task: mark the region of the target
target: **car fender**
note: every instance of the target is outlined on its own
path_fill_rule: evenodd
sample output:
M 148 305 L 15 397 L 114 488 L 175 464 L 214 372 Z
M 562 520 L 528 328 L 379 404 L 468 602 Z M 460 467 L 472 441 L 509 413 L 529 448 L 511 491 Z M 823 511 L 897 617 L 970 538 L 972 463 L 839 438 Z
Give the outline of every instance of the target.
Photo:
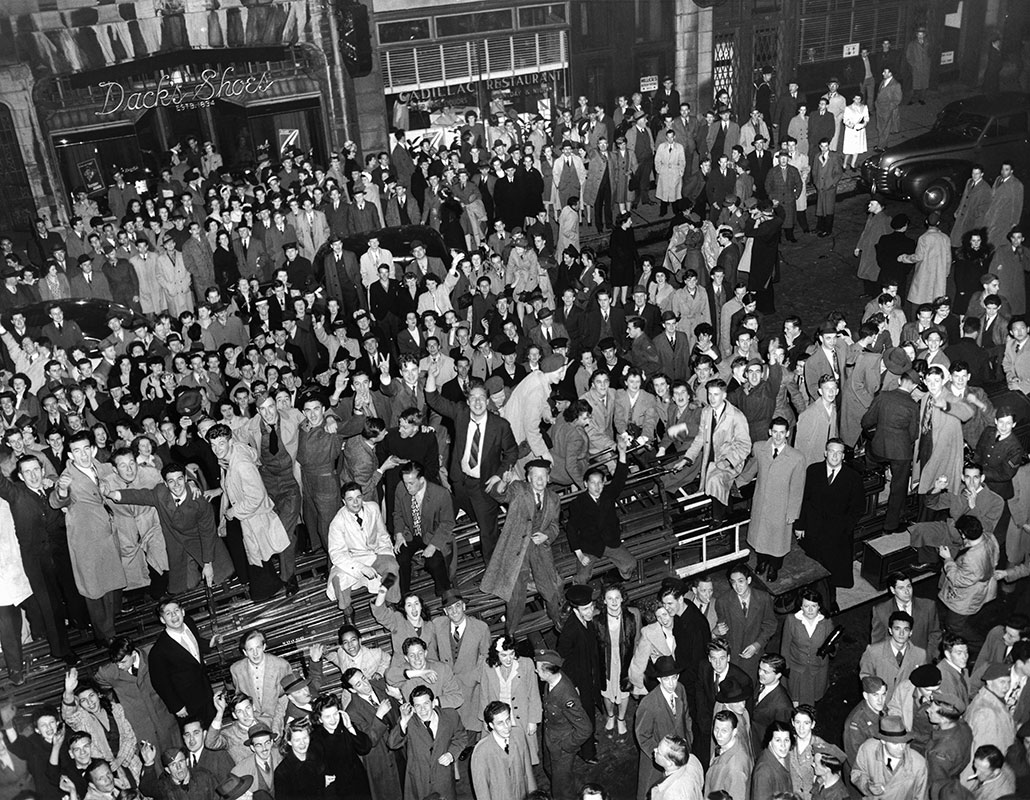
M 923 196 L 926 189 L 939 180 L 947 182 L 951 187 L 953 195 L 949 207 L 958 202 L 965 184 L 971 173 L 972 163 L 964 160 L 949 159 L 947 160 L 917 163 L 910 166 L 901 165 L 903 173 L 899 180 L 899 184 L 906 196 L 912 199 L 916 206 L 922 210 L 929 210 L 923 201 Z

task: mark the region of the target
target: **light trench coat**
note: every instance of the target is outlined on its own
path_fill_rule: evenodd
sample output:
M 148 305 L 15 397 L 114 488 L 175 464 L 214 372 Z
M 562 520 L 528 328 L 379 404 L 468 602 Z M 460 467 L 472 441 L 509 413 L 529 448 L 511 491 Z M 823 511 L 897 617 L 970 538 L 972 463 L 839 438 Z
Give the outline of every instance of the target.
M 703 408 L 699 431 L 685 457 L 696 463 L 701 458 L 701 485 L 704 493 L 724 504 L 728 503 L 730 490 L 735 480 L 740 474 L 751 448 L 748 424 L 745 415 L 726 401 L 721 417 L 713 422 L 713 410 L 710 406 Z M 710 464 L 709 457 L 714 443 L 714 451 Z
M 666 141 L 658 145 L 655 154 L 654 166 L 657 177 L 656 196 L 660 201 L 669 203 L 678 201 L 681 197 L 683 176 L 686 165 L 685 151 L 682 145 L 675 141 L 671 143 Z
M 226 509 L 232 508 L 236 519 L 241 523 L 245 550 L 250 564 L 258 566 L 289 547 L 289 537 L 274 509 L 258 470 L 256 453 L 252 447 L 237 441 L 230 441 L 227 462 L 221 462 L 223 491 L 221 504 L 220 535 L 224 535 Z
M 800 514 L 807 466 L 804 456 L 795 448 L 785 445 L 774 460 L 771 439 L 755 444 L 752 452 L 753 460 L 742 476 L 742 480 L 752 471 L 757 472 L 757 479 L 748 531 L 748 543 L 759 553 L 776 557 L 785 556 L 790 550 L 793 539 L 793 524 Z

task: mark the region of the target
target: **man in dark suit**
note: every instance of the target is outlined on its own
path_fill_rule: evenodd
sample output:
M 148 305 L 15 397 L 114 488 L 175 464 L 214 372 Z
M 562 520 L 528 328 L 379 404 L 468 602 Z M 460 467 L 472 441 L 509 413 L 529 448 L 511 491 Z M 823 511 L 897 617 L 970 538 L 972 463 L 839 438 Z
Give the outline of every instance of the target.
M 47 311 L 51 321 L 42 327 L 41 336 L 49 339 L 53 346 L 64 350 L 70 353 L 72 346 L 80 346 L 83 340 L 83 334 L 78 324 L 72 320 L 66 320 L 62 308 L 54 303 Z
M 581 306 L 576 303 L 576 293 L 574 288 L 566 288 L 562 295 L 561 301 L 555 310 L 553 318 L 556 324 L 563 325 L 568 333 L 571 354 L 576 355 L 585 348 L 584 344 L 586 324 L 586 313 Z
M 664 330 L 653 338 L 653 344 L 659 360 L 659 369 L 673 381 L 686 381 L 691 373 L 690 360 L 690 345 L 686 334 L 676 328 L 679 318 L 675 311 L 669 310 L 662 313 L 661 319 Z
M 400 588 L 402 596 L 408 593 L 411 582 L 412 560 L 421 551 L 424 569 L 433 579 L 435 593 L 439 598 L 451 586 L 449 574 L 455 547 L 453 532 L 455 523 L 453 505 L 449 492 L 437 484 L 427 481 L 422 465 L 416 462 L 409 462 L 400 467 L 401 480 L 396 489 L 392 529 L 396 541 Z
M 380 228 L 381 224 L 378 211 L 374 205 L 366 200 L 364 184 L 360 181 L 355 183 L 353 189 L 354 203 L 348 207 L 348 226 L 350 235 L 355 235 L 372 232 Z
M 663 584 L 659 594 L 659 599 L 665 609 L 673 618 L 673 632 L 676 644 L 675 658 L 680 669 L 680 682 L 685 688 L 688 699 L 693 705 L 691 710 L 693 720 L 697 726 L 699 716 L 696 701 L 697 682 L 701 667 L 707 652 L 707 646 L 711 638 L 711 630 L 707 621 L 687 594 L 681 581 L 677 579 Z
M 451 451 L 449 476 L 456 504 L 475 519 L 479 528 L 484 560 L 488 562 L 498 538 L 497 523 L 500 505 L 487 492 L 493 482 L 514 465 L 517 457 L 517 445 L 508 422 L 498 415 L 488 412 L 487 405 L 489 399 L 485 388 L 480 383 L 470 387 L 467 403 L 463 405 L 447 400 L 439 394 L 435 371 L 431 370 L 425 383 L 425 396 L 430 407 L 454 421 L 455 436 Z
M 678 680 L 679 674 L 675 659 L 670 656 L 661 656 L 655 660 L 653 673 L 659 684 L 639 702 L 634 717 L 634 732 L 639 752 L 638 765 L 637 798 L 648 798 L 651 787 L 660 782 L 664 777 L 661 769 L 655 766 L 653 758 L 655 749 L 665 736 L 678 736 L 689 742 L 692 736 L 687 695 Z
M 172 713 L 181 718 L 194 717 L 207 726 L 215 716 L 212 690 L 203 663 L 204 656 L 216 642 L 217 633 L 209 639 L 202 636 L 194 622 L 186 618 L 184 611 L 176 599 L 170 597 L 158 603 L 157 612 L 164 629 L 158 636 L 149 655 L 151 678 L 155 690 Z
M 776 132 L 776 144 L 782 142 L 788 135 L 788 129 L 790 121 L 797 113 L 798 106 L 805 101 L 799 91 L 799 85 L 796 80 L 790 80 L 787 85 L 787 91 L 780 95 L 777 101 L 775 115 L 777 121 Z
M 644 320 L 644 331 L 648 337 L 653 338 L 659 334 L 662 329 L 660 317 L 661 312 L 657 305 L 647 302 L 647 290 L 643 285 L 638 285 L 633 289 L 632 302 L 626 309 L 627 318 L 637 316 Z
M 72 667 L 80 661 L 69 643 L 65 619 L 69 619 L 81 628 L 85 628 L 89 619 L 85 602 L 75 588 L 68 549 L 64 510 L 52 508 L 47 499 L 43 484 L 44 474 L 40 458 L 28 453 L 19 459 L 16 468 L 21 480 L 15 484 L 0 472 L 0 496 L 9 504 L 24 568 L 33 596 L 24 602 L 24 608 L 34 635 L 45 632 L 51 655 Z
M 365 293 L 358 288 L 362 286 L 358 257 L 354 252 L 345 248 L 342 240 L 334 234 L 329 239 L 330 246 L 325 252 L 321 261 L 321 269 L 315 276 L 323 281 L 328 296 L 337 299 L 346 315 L 350 318 L 358 309 L 365 308 L 366 302 Z
M 420 218 L 420 214 L 417 202 L 405 186 L 398 184 L 384 202 L 384 214 L 387 226 L 397 226 L 417 224 Z
M 327 222 L 331 234 L 341 237 L 346 237 L 349 233 L 348 225 L 349 219 L 348 203 L 344 200 L 340 187 L 334 185 L 330 188 L 328 198 L 321 208 Z
M 876 465 L 889 464 L 891 468 L 891 484 L 884 526 L 885 533 L 895 532 L 903 529 L 902 514 L 907 496 L 915 443 L 919 432 L 919 404 L 910 396 L 920 379 L 918 374 L 910 370 L 900 377 L 899 389 L 878 393 L 860 422 L 864 431 L 874 430 L 873 439 L 867 453 L 869 460 Z
M 234 766 L 233 760 L 227 751 L 223 749 L 214 750 L 205 746 L 206 742 L 207 725 L 194 718 L 187 718 L 182 724 L 182 733 L 188 764 L 191 769 L 198 767 L 211 773 L 219 783 L 228 777 Z
M 762 749 L 767 728 L 774 720 L 790 724 L 794 708 L 791 698 L 783 684 L 786 668 L 786 660 L 778 653 L 767 653 L 759 661 L 758 680 L 750 706 L 751 712 L 751 730 L 753 751 L 757 753 Z
M 535 344 L 541 349 L 541 358 L 552 354 L 553 350 L 551 344 L 552 340 L 563 338 L 568 340 L 569 335 L 564 325 L 557 322 L 551 310 L 545 307 L 535 314 L 536 322 L 528 332 L 528 337 L 531 343 Z
M 906 235 L 910 220 L 906 214 L 898 214 L 891 218 L 892 233 L 881 236 L 875 246 L 876 258 L 879 269 L 879 282 L 881 286 L 891 283 L 898 285 L 898 298 L 907 297 L 907 286 L 911 265 L 898 260 L 900 256 L 914 254 L 916 249 L 916 242 Z M 971 316 L 974 312 L 974 304 L 970 303 Z
M 579 749 L 580 757 L 589 764 L 596 764 L 596 727 L 593 723 L 603 688 L 607 665 L 603 666 L 598 628 L 594 620 L 596 609 L 591 586 L 577 583 L 565 588 L 565 597 L 572 609 L 558 637 L 556 648 L 560 656 L 564 659 L 563 670 L 578 690 L 585 710 L 594 728 L 594 732 Z
M 942 634 L 936 604 L 933 599 L 915 597 L 911 578 L 903 573 L 895 572 L 888 577 L 888 589 L 890 597 L 874 606 L 872 612 L 871 643 L 875 644 L 884 641 L 888 636 L 888 622 L 891 614 L 902 610 L 914 619 L 910 640 L 912 644 L 923 649 L 928 653 L 937 653 Z
M 772 601 L 768 593 L 752 585 L 752 572 L 746 563 L 741 562 L 731 566 L 727 572 L 728 580 L 733 591 L 716 598 L 718 622 L 713 632 L 716 636 L 725 637 L 730 648 L 731 660 L 745 671 L 753 680 L 757 673 L 758 662 L 768 642 L 777 630 L 777 622 L 772 606 Z
M 768 149 L 768 140 L 760 133 L 753 141 L 755 149 L 746 155 L 746 161 L 753 179 L 755 196 L 761 199 L 767 198 L 766 179 L 773 167 L 773 161 L 772 156 Z
M 806 553 L 830 571 L 829 584 L 836 588 L 851 588 L 854 584 L 853 571 L 854 527 L 865 512 L 865 494 L 862 479 L 858 472 L 843 464 L 845 447 L 844 442 L 836 437 L 826 441 L 825 460 L 808 466 L 801 510 L 795 525 L 796 535 Z M 832 592 L 828 598 L 831 610 L 837 605 Z
M 723 283 L 725 287 L 726 296 L 722 303 L 728 302 L 732 298 L 737 279 L 738 268 L 742 253 L 741 246 L 735 241 L 731 228 L 720 228 L 717 237 L 718 243 L 722 249 L 717 257 L 716 267 L 721 267 L 724 274 Z M 724 345 L 720 341 L 720 346 Z
M 736 171 L 729 166 L 729 148 L 726 153 L 715 163 L 706 180 L 706 194 L 710 208 L 710 219 L 714 222 L 718 219 L 720 211 L 727 203 L 728 196 L 734 195 L 737 175 Z
M 266 257 L 263 244 L 259 239 L 255 237 L 249 223 L 244 218 L 236 227 L 237 236 L 233 242 L 233 249 L 241 277 L 254 278 L 260 281 L 267 280 L 271 275 L 264 272 Z
M 606 287 L 602 287 L 596 294 L 597 305 L 590 310 L 587 314 L 584 347 L 594 349 L 602 339 L 611 337 L 615 340 L 620 353 L 626 350 L 626 315 L 622 308 L 613 307 L 610 290 Z
M 753 681 L 744 670 L 730 662 L 729 646 L 724 639 L 715 639 L 704 644 L 697 659 L 696 680 L 694 684 L 692 715 L 699 733 L 694 742 L 693 752 L 704 762 L 709 760 L 709 749 L 711 744 L 714 709 L 719 686 L 732 675 L 735 681 L 740 685 L 746 687 L 748 697 L 753 694 Z M 679 644 L 677 640 L 677 661 Z

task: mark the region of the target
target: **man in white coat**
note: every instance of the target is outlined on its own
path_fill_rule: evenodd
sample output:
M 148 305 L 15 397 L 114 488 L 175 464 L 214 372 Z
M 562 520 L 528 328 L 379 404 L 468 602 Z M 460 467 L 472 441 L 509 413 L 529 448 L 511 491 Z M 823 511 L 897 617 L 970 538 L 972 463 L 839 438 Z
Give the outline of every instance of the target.
M 357 483 L 349 482 L 342 487 L 344 507 L 339 510 L 329 526 L 328 545 L 331 568 L 326 593 L 330 599 L 335 599 L 343 613 L 344 622 L 353 624 L 353 611 L 351 607 L 351 589 L 363 587 L 375 595 L 383 585 L 388 587 L 386 602 L 395 603 L 401 599 L 398 582 L 399 566 L 394 554 L 393 545 L 377 504 L 363 500 L 361 487 Z
M 657 177 L 656 196 L 660 203 L 660 216 L 665 216 L 670 206 L 679 200 L 681 195 L 683 175 L 686 165 L 686 157 L 684 147 L 676 141 L 676 131 L 670 128 L 665 130 L 665 139 L 658 145 L 655 155 L 655 173 Z
M 788 444 L 789 424 L 783 417 L 776 417 L 771 420 L 769 440 L 755 444 L 752 451 L 753 458 L 740 478 L 742 483 L 753 474 L 757 474 L 747 541 L 755 551 L 758 559 L 756 571 L 759 575 L 765 574 L 768 582 L 775 582 L 784 558 L 790 549 L 793 536 L 793 524 L 800 514 L 807 466 L 803 454 Z
M 708 381 L 706 388 L 708 393 L 709 405 L 703 409 L 699 431 L 683 459 L 674 466 L 675 471 L 694 464 L 698 457 L 702 457 L 701 474 L 701 490 L 713 500 L 713 516 L 717 523 L 725 519 L 731 486 L 740 474 L 751 448 L 751 443 L 747 420 L 744 414 L 726 401 L 726 382 L 719 378 Z M 669 435 L 676 435 L 678 426 L 669 429 Z

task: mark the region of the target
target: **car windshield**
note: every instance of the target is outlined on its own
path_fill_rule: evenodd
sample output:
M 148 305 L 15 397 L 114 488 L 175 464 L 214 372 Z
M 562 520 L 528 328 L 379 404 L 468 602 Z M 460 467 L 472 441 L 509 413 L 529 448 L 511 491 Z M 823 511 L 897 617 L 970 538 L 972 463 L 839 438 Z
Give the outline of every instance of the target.
M 939 116 L 934 127 L 935 131 L 972 140 L 978 138 L 989 122 L 989 118 L 983 115 L 971 113 L 966 111 L 945 109 Z

